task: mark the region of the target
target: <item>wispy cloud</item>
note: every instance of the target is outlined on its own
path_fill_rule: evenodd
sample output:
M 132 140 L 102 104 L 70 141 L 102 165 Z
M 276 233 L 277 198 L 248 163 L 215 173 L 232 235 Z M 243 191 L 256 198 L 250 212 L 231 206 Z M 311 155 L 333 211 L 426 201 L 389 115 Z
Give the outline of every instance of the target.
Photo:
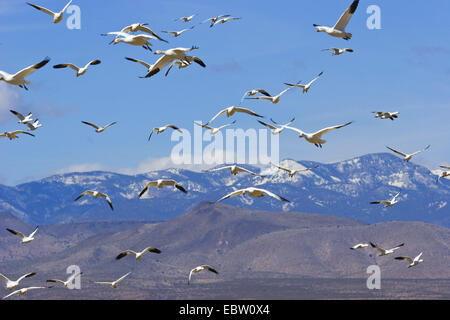
M 0 123 L 1 123 L 5 122 L 11 119 L 11 115 L 9 111 L 13 105 L 17 104 L 20 100 L 20 97 L 18 93 L 6 83 L 0 83 Z

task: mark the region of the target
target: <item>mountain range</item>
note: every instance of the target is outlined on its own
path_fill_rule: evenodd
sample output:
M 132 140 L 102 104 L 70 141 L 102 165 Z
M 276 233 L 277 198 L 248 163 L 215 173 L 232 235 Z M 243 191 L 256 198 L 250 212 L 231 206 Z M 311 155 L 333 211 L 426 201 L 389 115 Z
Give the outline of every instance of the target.
M 450 181 L 442 179 L 437 184 L 435 174 L 425 167 L 410 162 L 406 162 L 394 155 L 386 153 L 365 155 L 341 162 L 326 164 L 309 161 L 283 160 L 280 165 L 291 168 L 318 167 L 306 172 L 301 172 L 290 178 L 287 173 L 272 166 L 261 170 L 263 177 L 250 175 L 242 172 L 235 176 L 227 170 L 212 172 L 198 172 L 181 169 L 172 169 L 153 171 L 144 174 L 130 175 L 97 171 L 54 175 L 43 179 L 18 185 L 13 187 L 0 185 L 0 210 L 8 211 L 22 220 L 32 224 L 52 224 L 61 222 L 80 221 L 122 220 L 160 221 L 169 220 L 191 209 L 203 201 L 215 201 L 236 189 L 254 186 L 267 189 L 288 199 L 289 203 L 280 202 L 272 198 L 235 197 L 223 201 L 224 203 L 240 207 L 272 211 L 295 211 L 327 214 L 354 219 L 368 223 L 396 220 L 407 221 L 422 221 L 450 227 L 450 210 L 448 203 L 450 196 Z M 166 187 L 162 189 L 152 188 L 139 200 L 138 195 L 148 181 L 162 178 L 175 179 L 189 192 L 185 194 L 171 187 Z M 96 190 L 109 194 L 114 206 L 113 212 L 104 200 L 86 196 L 75 202 L 75 198 L 87 189 Z M 400 190 L 399 203 L 392 207 L 386 208 L 381 205 L 371 205 L 371 201 L 389 199 Z M 243 165 L 250 170 L 259 172 L 260 168 Z

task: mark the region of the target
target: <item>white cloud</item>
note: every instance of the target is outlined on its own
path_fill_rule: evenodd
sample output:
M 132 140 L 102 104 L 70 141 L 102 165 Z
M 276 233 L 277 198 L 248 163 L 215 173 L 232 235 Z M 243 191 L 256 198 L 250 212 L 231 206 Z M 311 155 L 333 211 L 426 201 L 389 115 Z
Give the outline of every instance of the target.
M 0 86 L 0 123 L 11 119 L 11 114 L 9 111 L 13 105 L 17 104 L 19 100 L 20 100 L 19 95 L 11 86 L 1 81 Z

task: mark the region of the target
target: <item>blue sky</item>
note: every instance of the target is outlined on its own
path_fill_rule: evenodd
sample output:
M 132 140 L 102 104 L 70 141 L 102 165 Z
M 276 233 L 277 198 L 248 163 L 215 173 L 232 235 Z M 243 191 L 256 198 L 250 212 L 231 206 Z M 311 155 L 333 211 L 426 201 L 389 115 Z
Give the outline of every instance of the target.
M 362 1 L 347 28 L 354 38 L 347 41 L 316 32 L 312 24 L 334 25 L 351 0 L 285 1 L 133 1 L 132 7 L 127 1 L 109 0 L 73 0 L 81 8 L 81 30 L 70 30 L 66 27 L 67 13 L 62 23 L 54 25 L 48 16 L 17 0 L 2 0 L 0 4 L 0 70 L 13 73 L 48 56 L 52 59 L 49 64 L 29 77 L 29 92 L 0 82 L 0 132 L 24 129 L 9 112 L 10 107 L 24 113 L 31 111 L 45 126 L 36 131 L 36 138 L 23 136 L 16 140 L 0 139 L 0 183 L 10 185 L 41 178 L 59 172 L 94 170 L 98 169 L 134 173 L 172 166 L 168 160 L 175 143 L 170 141 L 170 132 L 146 140 L 152 127 L 171 123 L 193 131 L 193 120 L 207 121 L 222 108 L 239 104 L 242 94 L 248 89 L 263 88 L 275 95 L 285 88 L 284 82 L 308 81 L 324 70 L 323 75 L 306 95 L 297 89 L 287 92 L 278 104 L 261 101 L 245 100 L 242 105 L 283 123 L 295 116 L 294 126 L 308 132 L 354 120 L 352 125 L 327 135 L 327 143 L 319 149 L 301 139 L 293 132 L 283 132 L 280 138 L 280 158 L 334 162 L 369 153 L 388 151 L 385 144 L 410 153 L 432 144 L 430 149 L 413 160 L 434 170 L 440 164 L 450 164 L 448 120 L 450 116 L 450 47 L 448 43 L 450 26 L 448 1 L 434 1 L 432 6 L 420 1 Z M 153 41 L 153 49 L 200 46 L 194 53 L 206 63 L 206 69 L 196 65 L 180 70 L 172 70 L 167 78 L 163 72 L 149 79 L 139 79 L 146 72 L 142 66 L 125 60 L 125 55 L 152 63 L 159 57 L 141 48 L 125 44 L 107 45 L 112 38 L 99 36 L 102 32 L 117 31 L 133 22 L 145 22 L 170 43 Z M 76 78 L 72 70 L 51 68 L 56 64 L 69 62 L 82 65 L 93 59 L 100 59 L 102 64 L 91 67 L 83 77 Z M 370 30 L 365 26 L 369 15 L 365 12 L 369 5 L 378 5 L 381 10 L 381 30 Z M 206 18 L 226 13 L 243 19 L 211 28 L 206 24 L 196 25 Z M 373 119 L 373 110 L 401 111 L 397 121 Z M 114 121 L 119 123 L 100 134 L 82 124 L 82 120 L 102 124 Z M 33 0 L 35 4 L 59 11 L 65 4 L 66 0 Z M 238 115 L 236 126 L 240 128 L 261 128 L 254 118 Z M 320 50 L 329 47 L 351 47 L 355 53 L 336 56 Z M 196 24 L 194 29 L 177 38 L 160 32 L 164 30 L 179 30 Z M 173 19 L 195 13 L 196 17 L 188 24 Z M 220 118 L 214 124 L 226 124 L 234 119 Z

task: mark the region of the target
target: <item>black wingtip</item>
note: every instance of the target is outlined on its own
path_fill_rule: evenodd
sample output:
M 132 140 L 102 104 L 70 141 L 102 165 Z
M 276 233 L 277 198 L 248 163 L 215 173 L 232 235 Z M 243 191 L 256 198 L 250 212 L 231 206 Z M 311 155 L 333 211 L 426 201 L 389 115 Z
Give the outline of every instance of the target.
M 355 2 L 354 0 L 350 7 L 350 13 L 353 14 L 356 10 L 358 6 L 359 2 L 359 0 L 355 0 Z

